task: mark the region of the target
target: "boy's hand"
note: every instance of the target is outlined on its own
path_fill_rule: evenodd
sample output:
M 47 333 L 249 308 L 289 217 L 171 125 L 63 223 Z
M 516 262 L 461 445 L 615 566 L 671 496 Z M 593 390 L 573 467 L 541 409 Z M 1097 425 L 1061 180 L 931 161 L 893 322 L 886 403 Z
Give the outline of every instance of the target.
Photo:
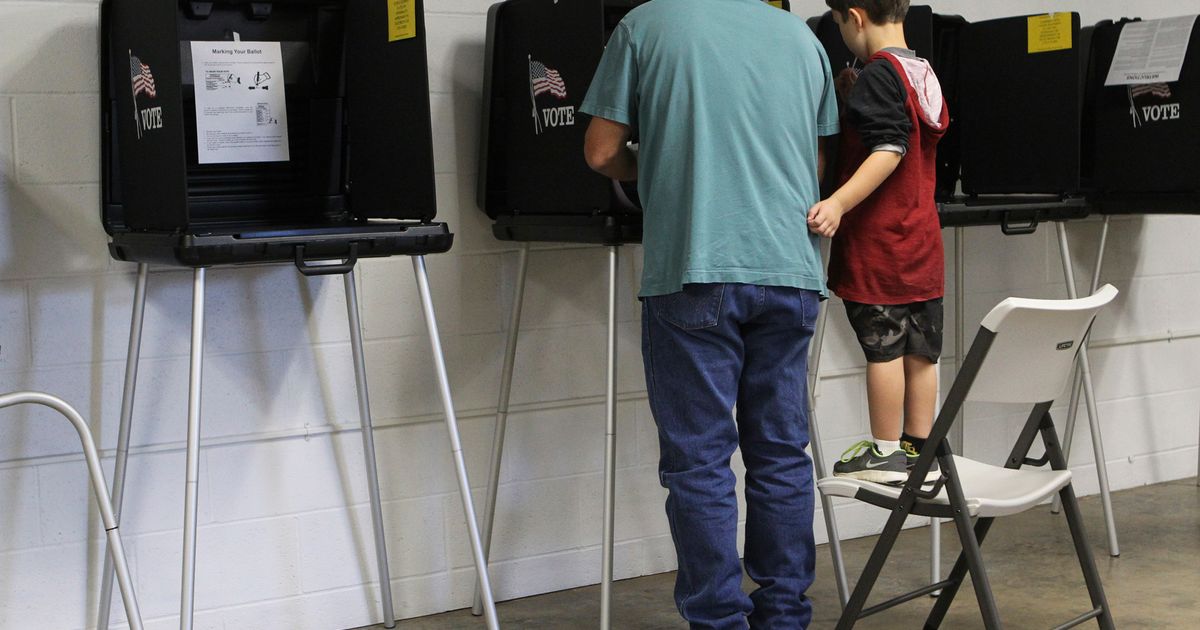
M 822 201 L 813 206 L 808 213 L 807 221 L 810 231 L 826 238 L 832 238 L 838 230 L 842 217 L 845 213 L 845 207 L 833 197 Z
M 852 89 L 856 83 L 859 76 L 859 72 L 851 68 L 844 68 L 835 79 L 835 90 L 838 96 L 843 102 L 847 100 Z

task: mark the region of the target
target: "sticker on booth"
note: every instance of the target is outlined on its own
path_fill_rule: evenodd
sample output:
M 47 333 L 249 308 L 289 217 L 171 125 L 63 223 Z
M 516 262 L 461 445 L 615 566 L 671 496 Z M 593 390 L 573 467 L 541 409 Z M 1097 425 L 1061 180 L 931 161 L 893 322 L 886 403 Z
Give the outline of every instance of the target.
M 549 128 L 570 127 L 575 125 L 575 107 L 568 105 L 557 105 L 539 108 L 538 97 L 548 94 L 558 101 L 566 100 L 568 96 L 566 83 L 558 71 L 532 59 L 531 55 L 527 57 L 529 65 L 529 86 L 533 109 L 535 135 L 540 135 Z
M 1073 13 L 1063 12 L 1028 17 L 1028 52 L 1032 54 L 1072 49 L 1073 45 Z
M 135 124 L 138 140 L 142 138 L 144 134 L 163 127 L 162 106 L 139 108 L 138 97 L 143 96 L 152 101 L 157 98 L 157 89 L 151 68 L 129 50 L 131 78 L 131 90 L 133 99 Z
M 417 34 L 415 0 L 388 0 L 388 12 L 389 42 L 392 42 L 415 38 Z

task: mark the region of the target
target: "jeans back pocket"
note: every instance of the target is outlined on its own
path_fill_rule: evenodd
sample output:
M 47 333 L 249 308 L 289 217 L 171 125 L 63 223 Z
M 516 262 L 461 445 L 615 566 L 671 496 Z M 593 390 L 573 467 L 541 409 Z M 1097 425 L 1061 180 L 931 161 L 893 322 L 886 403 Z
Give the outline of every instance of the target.
M 715 284 L 686 284 L 681 291 L 667 295 L 648 298 L 657 317 L 683 330 L 694 330 L 713 327 L 717 325 L 721 310 L 726 284 L 717 283 Z

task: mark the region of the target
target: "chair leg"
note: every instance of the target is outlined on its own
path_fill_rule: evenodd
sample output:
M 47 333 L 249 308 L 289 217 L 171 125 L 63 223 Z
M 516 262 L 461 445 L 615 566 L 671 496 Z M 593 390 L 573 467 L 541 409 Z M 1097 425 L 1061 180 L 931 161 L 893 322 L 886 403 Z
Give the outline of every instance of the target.
M 948 578 L 950 584 L 943 588 L 927 618 L 924 628 L 928 630 L 939 628 L 953 601 L 967 573 L 968 568 L 966 555 L 961 552 Z M 977 542 L 981 547 L 994 521 L 992 518 L 982 518 L 977 520 L 974 529 Z
M 1101 630 L 1112 630 L 1115 626 L 1094 558 L 1088 545 L 1088 538 L 1080 509 L 1071 484 L 1069 483 L 1058 493 L 1067 519 L 1076 552 L 1093 607 L 1100 609 L 1101 613 L 1097 620 Z M 1065 458 L 1057 437 L 1052 420 L 1048 413 L 1041 425 L 1041 433 L 1052 468 L 1056 470 L 1065 470 L 1067 466 Z
M 902 497 L 902 503 L 893 510 L 855 587 L 837 623 L 836 630 L 850 630 L 858 620 L 873 587 L 897 539 L 911 508 L 913 502 L 910 498 L 906 503 Z
M 1076 552 L 1093 607 L 1102 610 L 1097 620 L 1099 625 L 1103 630 L 1113 630 L 1115 626 L 1094 558 L 1088 545 L 1084 522 L 1072 487 L 1069 483 L 1059 494 L 1073 540 Z
M 119 531 L 119 527 L 106 485 L 94 439 L 86 422 L 76 410 L 60 398 L 37 392 L 16 392 L 0 396 L 0 408 L 23 404 L 35 404 L 47 407 L 63 415 L 74 427 L 80 440 L 92 487 L 107 537 L 107 557 L 111 558 L 112 563 L 105 566 L 114 569 L 131 630 L 142 630 L 143 624 Z
M 952 457 L 941 458 L 947 480 L 946 486 L 951 504 L 955 509 L 954 520 L 963 549 L 963 553 L 968 567 L 986 630 L 998 630 L 1001 626 L 998 610 L 983 561 L 979 542 L 972 527 L 969 514 L 966 509 L 966 502 Z

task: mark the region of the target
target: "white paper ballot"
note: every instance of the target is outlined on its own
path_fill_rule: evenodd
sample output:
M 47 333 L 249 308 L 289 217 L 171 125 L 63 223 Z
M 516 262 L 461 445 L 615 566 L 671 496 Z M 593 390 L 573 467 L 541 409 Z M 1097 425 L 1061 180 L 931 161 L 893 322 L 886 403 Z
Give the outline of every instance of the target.
M 1186 56 L 1191 34 L 1198 15 L 1183 17 L 1128 23 L 1123 28 L 1105 86 L 1111 86 L 1178 82 Z
M 192 41 L 191 45 L 196 101 L 197 141 L 199 164 L 289 161 L 284 75 L 281 50 L 279 42 L 206 42 Z

